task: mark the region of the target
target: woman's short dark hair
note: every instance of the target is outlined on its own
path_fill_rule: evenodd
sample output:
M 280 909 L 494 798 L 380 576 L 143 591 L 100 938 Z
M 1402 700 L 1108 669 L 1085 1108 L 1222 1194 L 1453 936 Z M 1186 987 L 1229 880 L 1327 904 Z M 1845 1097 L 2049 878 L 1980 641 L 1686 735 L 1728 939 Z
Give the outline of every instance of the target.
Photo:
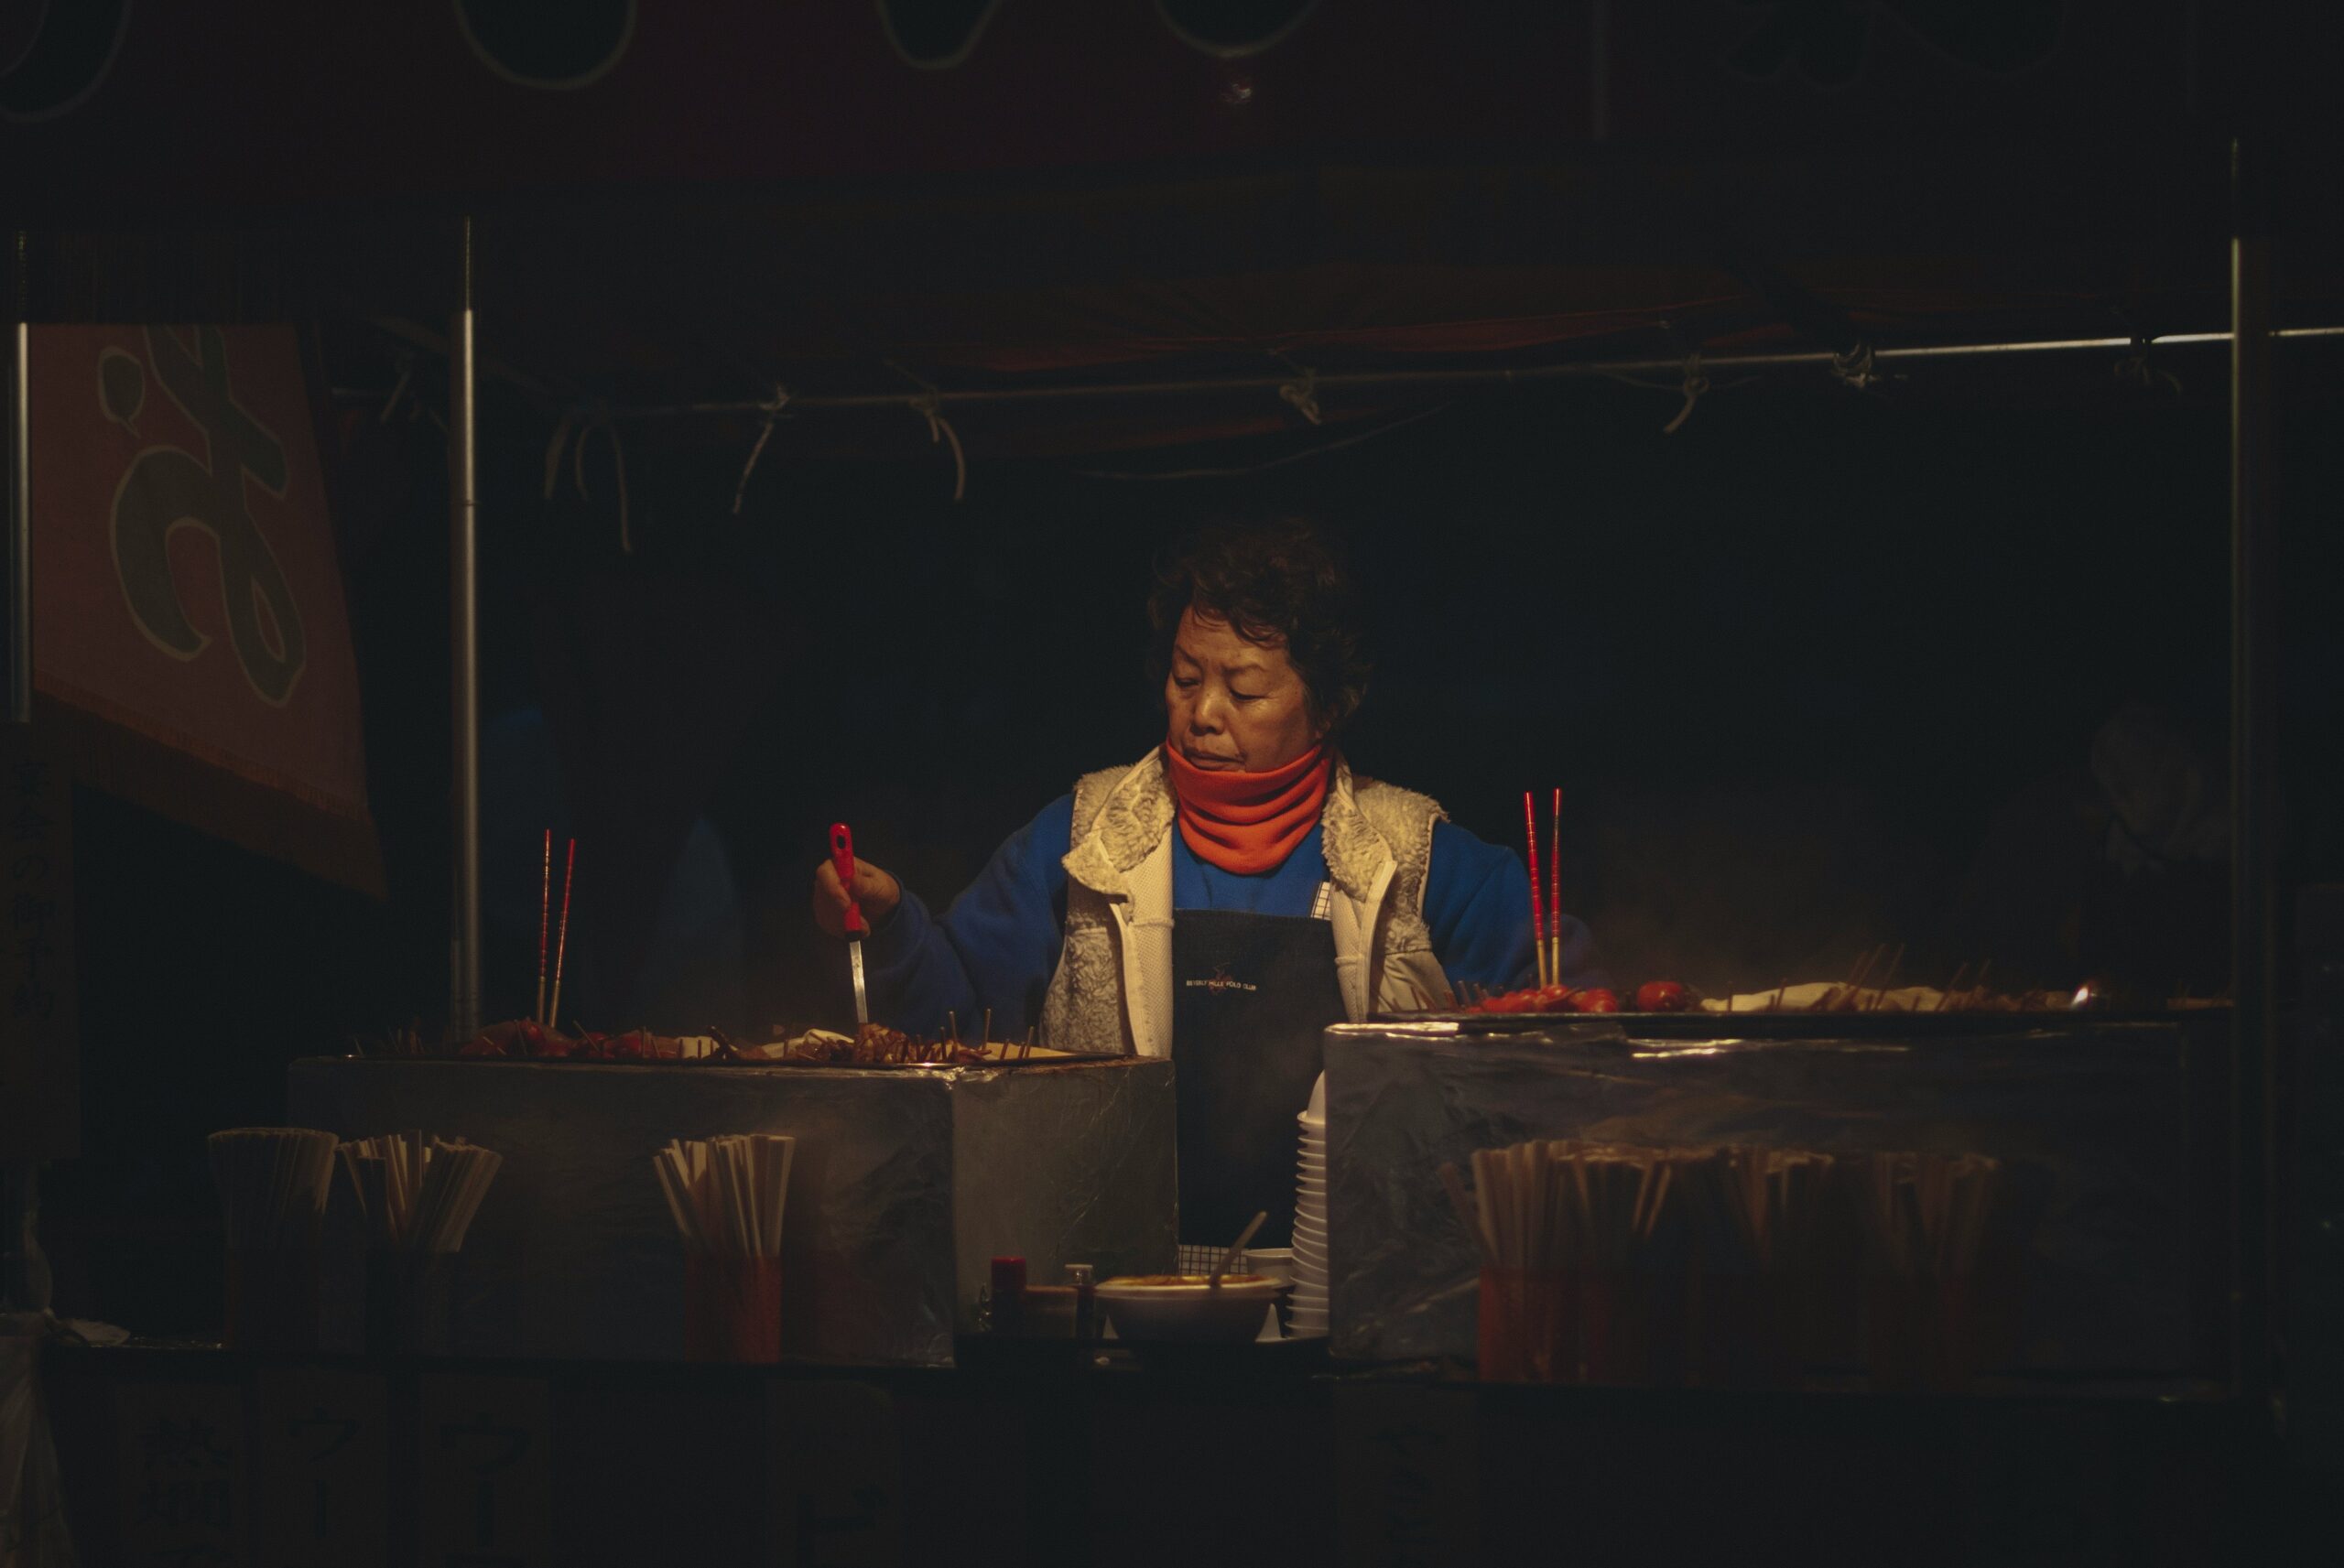
M 1151 670 L 1159 686 L 1168 671 L 1174 641 L 1183 611 L 1193 606 L 1201 615 L 1224 622 L 1242 637 L 1259 645 L 1283 645 L 1305 685 L 1312 718 L 1331 735 L 1361 707 L 1371 674 L 1361 597 L 1338 547 L 1314 524 L 1297 518 L 1266 523 L 1210 524 L 1186 538 L 1158 561 L 1148 609 L 1153 634 Z

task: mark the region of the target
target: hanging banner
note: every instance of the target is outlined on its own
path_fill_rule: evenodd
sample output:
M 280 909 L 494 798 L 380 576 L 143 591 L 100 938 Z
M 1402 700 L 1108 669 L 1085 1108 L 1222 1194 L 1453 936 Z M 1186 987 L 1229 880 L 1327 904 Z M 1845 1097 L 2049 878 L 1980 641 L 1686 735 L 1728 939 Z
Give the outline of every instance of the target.
M 34 665 L 43 727 L 54 727 L 79 778 L 161 813 L 336 881 L 379 891 L 382 871 L 367 804 L 359 694 L 351 636 L 296 336 L 290 327 L 51 326 L 33 329 L 31 359 Z

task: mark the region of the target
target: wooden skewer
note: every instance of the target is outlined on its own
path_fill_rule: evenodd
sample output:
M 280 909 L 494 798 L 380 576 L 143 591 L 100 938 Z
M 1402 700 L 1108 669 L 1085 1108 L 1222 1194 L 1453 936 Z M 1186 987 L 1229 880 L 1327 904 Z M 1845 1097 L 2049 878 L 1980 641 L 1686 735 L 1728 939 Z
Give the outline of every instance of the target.
M 1860 990 L 1863 980 L 1879 957 L 1881 949 L 1877 947 L 1870 953 L 1860 956 L 1842 986 L 1828 990 L 1817 1004 L 1817 1011 L 1830 1011 L 1852 1000 Z
M 1905 951 L 1905 943 L 1900 942 L 1891 958 L 1885 974 L 1879 986 L 1875 987 L 1873 999 L 1869 1011 L 1879 1011 L 1885 1000 L 1888 984 L 1894 979 Z
M 546 1015 L 548 1027 L 552 1027 L 550 1021 L 558 1018 L 566 951 L 566 941 L 574 882 L 575 850 L 576 839 L 572 838 L 568 840 L 563 894 L 559 932 L 556 942 L 552 986 Z

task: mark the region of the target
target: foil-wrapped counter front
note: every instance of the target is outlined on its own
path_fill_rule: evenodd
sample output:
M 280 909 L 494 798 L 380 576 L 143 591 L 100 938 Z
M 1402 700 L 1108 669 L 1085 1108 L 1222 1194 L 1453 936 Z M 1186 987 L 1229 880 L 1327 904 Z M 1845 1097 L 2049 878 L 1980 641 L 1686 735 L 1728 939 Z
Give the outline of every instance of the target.
M 2205 1190 L 2220 1176 L 2188 1117 L 2194 1034 L 2178 1023 L 2087 1022 L 2033 1032 L 2001 1029 L 1916 1038 L 1829 1038 L 1829 1018 L 1818 1016 L 1813 1038 L 1638 1040 L 1614 1023 L 1468 1034 L 1446 1024 L 1342 1025 L 1327 1032 L 1329 1160 L 1330 1313 L 1337 1355 L 1383 1360 L 1474 1355 L 1479 1256 L 1447 1200 L 1437 1173 L 1445 1162 L 1469 1170 L 1471 1152 L 1535 1138 L 1580 1139 L 1649 1146 L 1742 1145 L 1808 1149 L 1836 1154 L 1884 1151 L 1986 1154 L 2004 1162 L 2034 1213 L 2021 1369 L 2048 1372 L 2165 1376 L 2191 1369 L 2205 1290 L 2191 1272 Z
M 299 1060 L 288 1072 L 288 1119 L 352 1138 L 416 1127 L 497 1149 L 505 1161 L 471 1229 L 458 1270 L 457 1350 L 484 1356 L 667 1359 L 681 1357 L 681 1246 L 651 1171 L 651 1153 L 667 1141 L 758 1131 L 798 1140 L 785 1211 L 782 1260 L 783 1353 L 792 1357 L 857 1363 L 948 1364 L 993 1254 L 1024 1254 L 1036 1282 L 1056 1281 L 1065 1261 L 1096 1262 L 1102 1276 L 1172 1266 L 1176 1203 L 1170 1063 L 1131 1059 L 1003 1068 L 885 1070 L 349 1059 Z M 329 1256 L 328 1304 L 347 1342 L 360 1258 L 346 1246 Z

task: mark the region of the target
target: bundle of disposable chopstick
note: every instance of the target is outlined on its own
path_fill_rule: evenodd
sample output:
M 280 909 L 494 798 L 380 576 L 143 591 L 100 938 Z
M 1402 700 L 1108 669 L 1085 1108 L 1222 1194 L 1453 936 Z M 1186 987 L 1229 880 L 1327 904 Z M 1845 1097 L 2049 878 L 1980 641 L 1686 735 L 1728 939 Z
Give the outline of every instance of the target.
M 215 1131 L 208 1140 L 209 1158 L 222 1202 L 230 1249 L 238 1253 L 294 1249 L 310 1246 L 326 1205 L 337 1138 L 331 1132 L 298 1128 L 246 1128 Z
M 731 1135 L 702 1141 L 672 1141 L 654 1157 L 655 1173 L 686 1245 L 696 1250 L 735 1256 L 774 1257 L 779 1254 L 784 1207 L 795 1140 L 785 1135 Z
M 1947 1278 L 1969 1274 L 1974 1266 L 1998 1190 L 2000 1162 L 1983 1155 L 1883 1152 L 1862 1157 L 1859 1208 L 1870 1250 L 1891 1272 L 1908 1279 Z
M 1731 1147 L 1719 1150 L 1715 1158 L 1716 1187 L 1730 1230 L 1749 1262 L 1761 1269 L 1774 1267 L 1807 1245 L 1836 1162 L 1831 1155 L 1798 1149 Z
M 460 1251 L 468 1228 L 501 1164 L 501 1154 L 458 1139 L 450 1141 L 416 1131 L 356 1140 L 342 1146 L 342 1157 L 366 1218 L 371 1243 L 375 1249 L 431 1254 Z
M 1590 1265 L 1623 1263 L 1654 1236 L 1682 1172 L 1709 1159 L 1712 1152 L 1655 1149 L 1572 1141 L 1535 1140 L 1503 1148 L 1477 1151 L 1471 1158 L 1475 1186 L 1470 1196 L 1455 1166 L 1443 1166 L 1440 1173 L 1460 1223 L 1479 1240 L 1487 1265 L 1535 1273 Z
M 1699 1235 L 1732 1248 L 1747 1263 L 1769 1268 L 1807 1244 L 1834 1173 L 1834 1157 L 1806 1150 L 1746 1147 L 1646 1147 L 1549 1139 L 1477 1152 L 1472 1157 L 1475 1189 L 1469 1194 L 1455 1165 L 1444 1166 L 1440 1173 L 1460 1224 L 1480 1244 L 1486 1262 L 1529 1271 L 1625 1263 L 1649 1242 L 1672 1214 L 1694 1222 Z M 1925 1185 L 1932 1195 L 1949 1189 L 1956 1197 L 1931 1199 L 1974 1225 L 1963 1206 L 1972 1191 L 1962 1181 L 1933 1173 Z M 1893 1156 L 1906 1161 L 1937 1157 Z

